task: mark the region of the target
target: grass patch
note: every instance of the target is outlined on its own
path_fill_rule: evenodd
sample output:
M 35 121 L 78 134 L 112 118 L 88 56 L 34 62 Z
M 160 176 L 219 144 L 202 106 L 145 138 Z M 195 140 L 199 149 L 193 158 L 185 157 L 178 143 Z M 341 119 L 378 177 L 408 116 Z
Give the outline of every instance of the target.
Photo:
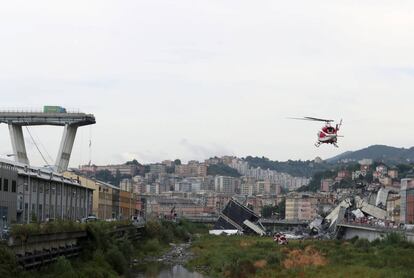
M 202 272 L 212 277 L 414 277 L 414 271 L 412 267 L 414 263 L 414 245 L 408 242 L 398 234 L 391 234 L 381 241 L 375 241 L 371 243 L 365 240 L 357 239 L 350 241 L 331 240 L 327 241 L 290 241 L 289 245 L 281 246 L 275 244 L 271 238 L 264 238 L 244 236 L 202 236 L 195 241 L 192 248 L 197 257 L 188 263 L 189 268 Z

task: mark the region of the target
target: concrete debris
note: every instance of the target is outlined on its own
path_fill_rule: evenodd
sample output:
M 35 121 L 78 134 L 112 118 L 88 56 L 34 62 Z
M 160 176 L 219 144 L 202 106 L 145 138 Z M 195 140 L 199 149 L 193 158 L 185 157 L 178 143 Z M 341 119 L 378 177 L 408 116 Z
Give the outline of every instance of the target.
M 266 233 L 261 227 L 257 225 L 246 219 L 243 223 L 245 225 L 258 234 L 262 236 L 264 236 Z
M 365 217 L 364 213 L 359 209 L 355 209 L 357 210 L 353 210 L 352 213 L 357 219 Z
M 340 210 L 343 206 L 343 208 L 348 208 L 352 206 L 352 202 L 350 198 L 346 198 L 324 219 L 329 222 L 331 227 L 335 224 L 336 224 Z
M 322 228 L 323 218 L 319 216 L 313 220 L 309 225 L 309 227 L 311 230 L 311 231 L 316 233 L 320 232 Z
M 362 199 L 358 196 L 356 196 L 355 199 L 355 204 L 357 208 L 361 209 L 361 211 L 378 219 L 382 219 L 382 220 L 386 218 L 386 210 L 384 210 L 380 208 L 375 206 L 368 203 L 363 199 Z
M 390 190 L 385 188 L 382 188 L 378 191 L 376 200 L 375 205 L 375 206 L 380 207 L 386 207 L 388 196 Z
M 241 234 L 237 229 L 235 230 L 210 230 L 209 233 L 211 235 L 237 235 Z

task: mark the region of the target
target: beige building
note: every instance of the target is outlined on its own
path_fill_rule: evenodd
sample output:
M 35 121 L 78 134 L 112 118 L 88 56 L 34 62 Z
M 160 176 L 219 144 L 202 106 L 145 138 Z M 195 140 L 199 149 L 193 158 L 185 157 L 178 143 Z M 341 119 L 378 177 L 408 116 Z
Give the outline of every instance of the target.
M 142 204 L 140 194 L 134 193 L 128 183 L 124 183 L 122 188 L 100 181 L 82 176 L 78 175 L 73 172 L 64 172 L 66 177 L 78 180 L 81 185 L 93 190 L 92 213 L 100 219 L 129 219 L 133 216 L 141 214 Z
M 210 210 L 205 208 L 205 205 L 197 203 L 192 200 L 187 198 L 167 197 L 157 197 L 155 198 L 148 198 L 147 203 L 147 212 L 149 217 L 157 217 L 166 218 L 175 216 L 184 217 L 198 216 L 206 212 L 210 212 Z
M 193 161 L 191 161 L 187 164 L 177 165 L 175 167 L 175 173 L 180 176 L 183 177 L 206 177 L 207 175 L 207 168 L 206 164 Z
M 317 213 L 317 199 L 308 195 L 301 195 L 297 196 L 290 196 L 286 198 L 286 217 L 285 215 L 286 220 L 295 221 L 293 220 L 300 221 L 311 221 L 316 217 Z
M 398 177 L 398 169 L 394 168 L 393 168 L 389 170 L 388 171 L 388 176 L 393 179 L 397 179 Z
M 401 197 L 398 195 L 390 196 L 392 195 L 390 195 L 387 201 L 387 219 L 391 221 L 395 222 L 395 224 L 399 224 L 400 222 L 400 217 L 401 201 Z
M 109 219 L 118 218 L 120 213 L 119 204 L 119 195 L 120 189 L 113 185 L 100 181 L 82 176 L 79 175 L 73 172 L 65 172 L 64 175 L 66 177 L 78 180 L 80 184 L 88 188 L 93 190 L 92 204 L 92 213 L 100 219 Z

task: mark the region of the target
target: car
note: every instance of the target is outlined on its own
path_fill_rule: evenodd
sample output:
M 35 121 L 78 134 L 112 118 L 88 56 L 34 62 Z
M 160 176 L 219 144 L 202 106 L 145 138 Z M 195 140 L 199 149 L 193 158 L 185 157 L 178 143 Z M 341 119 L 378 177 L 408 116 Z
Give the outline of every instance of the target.
M 6 226 L 2 229 L 1 233 L 1 237 L 0 238 L 3 239 L 8 239 L 8 238 L 10 234 L 10 228 L 7 226 Z
M 95 215 L 91 215 L 85 218 L 82 218 L 81 222 L 83 223 L 92 222 L 98 221 L 98 219 Z

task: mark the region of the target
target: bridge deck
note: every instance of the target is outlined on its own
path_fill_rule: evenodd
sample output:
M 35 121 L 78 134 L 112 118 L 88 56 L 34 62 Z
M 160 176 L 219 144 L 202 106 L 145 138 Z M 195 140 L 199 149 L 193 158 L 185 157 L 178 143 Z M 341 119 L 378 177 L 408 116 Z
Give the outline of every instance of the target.
M 16 112 L 0 111 L 0 123 L 20 125 L 22 126 L 39 125 L 50 125 L 63 126 L 68 124 L 80 126 L 94 124 L 96 123 L 94 115 L 90 114 L 80 113 L 54 113 L 32 112 Z

